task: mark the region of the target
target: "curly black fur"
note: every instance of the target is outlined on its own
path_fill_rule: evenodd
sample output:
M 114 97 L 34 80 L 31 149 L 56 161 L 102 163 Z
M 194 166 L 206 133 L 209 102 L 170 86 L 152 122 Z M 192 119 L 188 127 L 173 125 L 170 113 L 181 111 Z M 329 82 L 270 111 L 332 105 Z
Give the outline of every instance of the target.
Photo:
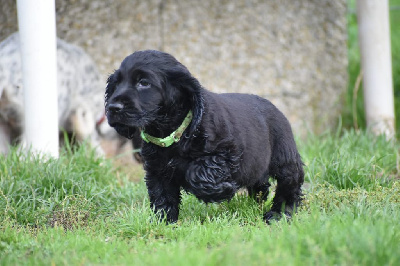
M 264 215 L 266 222 L 279 217 L 283 211 L 289 217 L 301 200 L 301 186 L 304 180 L 303 165 L 295 143 L 290 125 L 284 115 L 269 101 L 254 95 L 229 93 L 225 94 L 217 94 L 204 89 L 185 67 L 169 54 L 151 50 L 136 52 L 126 58 L 118 69 L 109 77 L 106 92 L 106 112 L 109 123 L 122 135 L 131 139 L 136 128 L 140 128 L 151 135 L 162 138 L 169 135 L 180 126 L 190 109 L 193 113 L 193 120 L 180 141 L 167 148 L 160 147 L 150 143 L 143 143 L 142 152 L 146 174 L 146 182 L 152 208 L 169 222 L 175 222 L 178 218 L 181 187 L 205 202 L 218 202 L 231 199 L 239 188 L 246 187 L 253 197 L 261 195 L 261 199 L 265 199 L 268 194 L 270 176 L 277 180 L 277 187 L 271 210 Z

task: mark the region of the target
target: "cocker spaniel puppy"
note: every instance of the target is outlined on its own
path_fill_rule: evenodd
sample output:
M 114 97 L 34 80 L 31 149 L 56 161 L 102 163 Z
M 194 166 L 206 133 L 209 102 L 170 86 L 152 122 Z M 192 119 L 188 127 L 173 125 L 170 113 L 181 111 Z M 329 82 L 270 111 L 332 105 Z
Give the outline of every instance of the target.
M 142 153 L 146 175 L 145 179 L 152 209 L 168 222 L 177 222 L 182 189 L 193 194 L 205 203 L 230 200 L 241 187 L 247 188 L 250 196 L 266 199 L 270 186 L 269 177 L 277 179 L 277 187 L 272 207 L 264 216 L 264 220 L 278 219 L 284 212 L 289 218 L 302 199 L 301 186 L 304 179 L 303 165 L 294 140 L 290 124 L 283 114 L 269 101 L 255 95 L 231 93 L 217 94 L 204 89 L 197 79 L 193 77 L 186 67 L 169 54 L 153 50 L 137 51 L 125 58 L 118 69 L 108 78 L 105 99 L 108 122 L 121 135 L 131 139 L 139 127 L 143 141 Z

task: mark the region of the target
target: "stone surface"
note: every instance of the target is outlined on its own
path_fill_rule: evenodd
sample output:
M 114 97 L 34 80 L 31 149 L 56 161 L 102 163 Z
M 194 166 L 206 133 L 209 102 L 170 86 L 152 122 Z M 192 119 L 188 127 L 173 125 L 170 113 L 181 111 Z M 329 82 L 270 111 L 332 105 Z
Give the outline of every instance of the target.
M 318 133 L 335 126 L 338 120 L 347 84 L 347 61 L 346 0 L 331 1 L 327 0 L 238 0 L 234 1 L 192 0 L 179 1 L 175 0 L 122 0 L 118 1 L 106 0 L 57 0 L 57 33 L 60 38 L 84 48 L 93 58 L 97 64 L 105 84 L 107 76 L 118 67 L 123 58 L 137 50 L 148 49 L 158 49 L 172 54 L 192 72 L 206 88 L 216 92 L 242 92 L 258 94 L 267 98 L 277 105 L 290 120 L 296 134 L 304 134 L 308 129 Z M 17 21 L 14 0 L 2 0 L 0 19 L 0 41 L 6 38 L 8 34 L 17 30 Z

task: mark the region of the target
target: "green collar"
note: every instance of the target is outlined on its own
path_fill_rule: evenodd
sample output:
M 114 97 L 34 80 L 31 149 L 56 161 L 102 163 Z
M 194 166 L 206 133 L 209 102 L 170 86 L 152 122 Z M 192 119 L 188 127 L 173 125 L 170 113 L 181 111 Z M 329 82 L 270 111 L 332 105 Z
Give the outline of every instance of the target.
M 144 141 L 148 143 L 150 142 L 156 145 L 163 147 L 168 147 L 172 145 L 173 143 L 177 143 L 180 139 L 183 134 L 183 133 L 190 123 L 192 119 L 193 115 L 191 110 L 190 109 L 186 117 L 182 123 L 177 130 L 173 132 L 167 137 L 163 138 L 159 138 L 151 136 L 144 132 L 144 130 L 141 130 L 141 136 Z

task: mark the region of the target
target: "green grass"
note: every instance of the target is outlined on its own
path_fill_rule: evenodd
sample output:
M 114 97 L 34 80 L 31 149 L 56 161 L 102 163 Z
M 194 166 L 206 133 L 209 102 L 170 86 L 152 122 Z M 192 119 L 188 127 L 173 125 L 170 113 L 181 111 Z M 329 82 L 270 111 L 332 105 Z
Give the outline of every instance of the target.
M 304 159 L 308 170 L 306 174 L 307 181 L 313 184 L 318 184 L 322 181 L 327 182 L 339 189 L 351 189 L 360 186 L 366 189 L 374 189 L 377 185 L 381 185 L 385 186 L 389 180 L 397 178 L 399 158 L 399 151 L 394 148 L 398 144 L 393 140 L 389 141 L 383 136 L 376 137 L 364 132 L 360 132 L 353 130 L 345 131 L 339 135 L 334 136 L 330 133 L 320 136 L 316 136 L 310 135 L 304 145 L 305 153 L 309 155 Z
M 355 10 L 355 0 L 348 0 L 349 11 L 348 14 L 348 54 L 349 64 L 348 68 L 349 76 L 349 81 L 346 99 L 345 107 L 343 111 L 343 123 L 346 128 L 357 126 L 364 129 L 366 128 L 365 114 L 364 109 L 363 102 L 362 81 L 356 94 L 354 91 L 357 79 L 361 72 L 360 61 L 360 55 L 359 50 L 358 35 L 357 18 Z M 395 107 L 396 125 L 397 132 L 400 132 L 400 0 L 389 0 L 390 10 L 391 43 L 392 55 L 392 65 L 393 83 Z M 353 111 L 353 103 L 356 105 Z
M 250 265 L 271 264 L 294 265 L 398 265 L 400 261 L 400 232 L 397 221 L 400 216 L 399 144 L 363 132 L 347 131 L 339 136 L 328 133 L 322 136 L 310 136 L 307 141 L 297 141 L 306 166 L 306 191 L 304 203 L 291 223 L 284 220 L 266 226 L 261 216 L 269 207 L 269 203 L 259 204 L 244 195 L 237 195 L 230 202 L 206 205 L 184 192 L 178 224 L 172 225 L 157 222 L 150 209 L 144 182 L 132 182 L 122 173 L 115 169 L 110 161 L 96 158 L 92 152 L 84 147 L 79 148 L 75 153 L 64 151 L 58 160 L 43 160 L 13 151 L 9 156 L 0 158 L 0 265 L 39 265 L 46 264 L 67 265 L 86 264 L 127 265 Z

